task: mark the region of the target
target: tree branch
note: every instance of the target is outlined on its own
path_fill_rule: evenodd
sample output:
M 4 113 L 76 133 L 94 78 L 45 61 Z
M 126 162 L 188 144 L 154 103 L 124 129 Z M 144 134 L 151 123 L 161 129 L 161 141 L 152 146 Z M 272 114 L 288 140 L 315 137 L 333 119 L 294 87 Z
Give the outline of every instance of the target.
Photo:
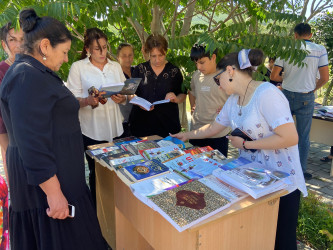
M 216 7 L 218 5 L 215 5 L 212 12 L 211 17 L 209 21 L 208 31 L 210 31 L 213 18 L 215 13 Z

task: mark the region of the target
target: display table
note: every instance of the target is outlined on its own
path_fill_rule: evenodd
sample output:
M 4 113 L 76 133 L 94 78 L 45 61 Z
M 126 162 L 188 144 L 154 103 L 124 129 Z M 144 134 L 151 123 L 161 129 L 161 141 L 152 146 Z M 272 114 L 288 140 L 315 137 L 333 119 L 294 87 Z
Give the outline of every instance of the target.
M 314 141 L 320 143 L 326 144 L 329 146 L 327 147 L 333 146 L 333 119 L 331 118 L 326 118 L 319 116 L 313 116 L 312 120 L 312 124 L 310 132 L 310 141 Z M 332 160 L 330 175 L 333 176 L 333 162 Z M 318 156 L 318 162 L 319 160 L 319 156 Z
M 129 187 L 122 182 L 118 177 L 115 172 L 110 170 L 105 163 L 96 161 L 96 177 L 97 209 L 98 217 L 104 237 L 113 249 L 231 249 L 264 249 L 262 250 L 274 249 L 275 237 L 279 203 L 279 197 L 287 193 L 286 191 L 280 191 L 255 200 L 249 197 L 233 205 L 219 213 L 180 233 L 161 215 L 149 207 L 144 204 L 133 195 Z

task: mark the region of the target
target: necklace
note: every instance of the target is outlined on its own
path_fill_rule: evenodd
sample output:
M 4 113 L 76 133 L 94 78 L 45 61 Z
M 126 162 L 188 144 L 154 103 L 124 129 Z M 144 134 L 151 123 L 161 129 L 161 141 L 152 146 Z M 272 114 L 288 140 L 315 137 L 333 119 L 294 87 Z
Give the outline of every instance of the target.
M 13 63 L 8 57 L 5 61 L 8 61 L 6 63 L 11 66 Z
M 248 84 L 246 89 L 242 103 L 240 107 L 240 109 L 238 113 L 239 116 L 243 115 L 242 114 L 242 109 L 246 95 L 249 85 L 252 81 L 254 79 L 251 79 Z M 239 97 L 239 103 L 240 101 L 240 95 Z

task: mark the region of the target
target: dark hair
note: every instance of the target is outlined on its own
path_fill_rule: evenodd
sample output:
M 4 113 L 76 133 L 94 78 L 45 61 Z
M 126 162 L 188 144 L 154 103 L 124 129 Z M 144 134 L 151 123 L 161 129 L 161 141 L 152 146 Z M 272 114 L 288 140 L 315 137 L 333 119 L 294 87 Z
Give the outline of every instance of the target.
M 133 46 L 131 44 L 127 43 L 122 43 L 118 46 L 116 54 L 118 57 L 120 52 L 124 47 L 128 47 L 132 48 L 133 52 L 134 52 Z
M 102 33 L 104 32 L 98 28 L 94 27 L 95 28 L 91 28 L 87 29 L 84 35 L 84 47 L 81 54 L 81 59 L 83 59 L 87 57 L 87 53 L 86 49 L 90 47 L 93 43 L 95 40 L 101 52 L 102 50 L 102 49 L 98 41 L 99 39 L 104 38 L 108 43 L 108 40 L 106 34 Z
M 13 30 L 12 24 L 13 23 L 10 22 L 6 23 L 2 28 L 1 26 L 0 35 L 0 39 L 4 41 L 7 45 L 7 35 L 12 28 Z
M 22 29 L 24 33 L 24 47 L 27 52 L 33 54 L 37 49 L 39 53 L 41 53 L 40 48 L 36 46 L 36 42 L 40 41 L 40 40 L 45 38 L 49 40 L 51 45 L 53 48 L 60 44 L 72 39 L 72 37 L 66 26 L 56 19 L 51 17 L 38 17 L 34 9 L 25 9 L 20 12 L 19 17 L 19 21 Z
M 240 69 L 239 63 L 238 60 L 238 52 L 236 52 L 230 53 L 225 56 L 218 62 L 217 67 L 218 68 L 222 70 L 225 70 L 227 66 L 233 66 L 235 67 L 242 72 L 246 73 L 251 76 L 253 72 L 254 68 L 252 67 L 258 66 L 262 63 L 264 59 L 264 55 L 261 49 L 251 49 L 248 55 L 250 62 L 252 66 L 244 69 Z
M 305 23 L 300 23 L 296 25 L 294 29 L 294 32 L 301 36 L 308 35 L 312 34 L 311 33 L 311 26 L 309 24 Z
M 276 57 L 275 56 L 273 57 L 269 57 L 269 61 L 274 61 L 275 62 L 276 61 Z
M 168 43 L 167 41 L 162 35 L 158 34 L 153 34 L 149 36 L 148 37 L 144 45 L 144 52 L 148 54 L 149 53 L 153 50 L 151 49 L 157 48 L 161 53 L 165 55 L 168 48 Z
M 207 53 L 206 50 L 206 46 L 201 44 L 200 45 L 196 43 L 196 44 L 192 47 L 190 56 L 191 60 L 196 62 L 197 61 L 202 58 L 207 57 L 210 59 L 211 59 L 211 55 L 212 56 L 209 51 Z M 217 49 L 215 49 L 213 53 L 211 53 L 217 55 Z

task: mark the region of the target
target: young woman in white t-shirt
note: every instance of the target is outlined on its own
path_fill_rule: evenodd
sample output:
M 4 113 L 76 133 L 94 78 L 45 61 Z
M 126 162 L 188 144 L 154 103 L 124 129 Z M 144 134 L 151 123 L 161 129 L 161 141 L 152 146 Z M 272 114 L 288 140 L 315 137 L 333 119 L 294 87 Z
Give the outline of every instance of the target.
M 196 130 L 184 133 L 178 133 L 173 136 L 185 141 L 189 139 L 198 139 L 210 137 L 231 126 L 232 130 L 239 128 L 249 134 L 255 140 L 251 141 L 246 141 L 242 138 L 237 136 L 230 136 L 228 137 L 232 145 L 239 149 L 240 156 L 259 163 L 279 169 L 290 174 L 292 182 L 288 187 L 289 194 L 281 198 L 280 202 L 279 213 L 276 237 L 275 249 L 296 249 L 296 232 L 300 195 L 300 190 L 305 197 L 307 193 L 299 158 L 299 154 L 297 145 L 298 141 L 298 135 L 290 112 L 289 105 L 287 100 L 281 91 L 271 84 L 267 82 L 256 81 L 252 79 L 252 74 L 258 65 L 262 64 L 264 58 L 263 51 L 256 49 L 251 50 L 242 50 L 238 53 L 231 53 L 225 56 L 216 66 L 221 70 L 215 77 L 216 84 L 230 96 L 215 121 Z M 254 153 L 248 149 L 257 149 Z

